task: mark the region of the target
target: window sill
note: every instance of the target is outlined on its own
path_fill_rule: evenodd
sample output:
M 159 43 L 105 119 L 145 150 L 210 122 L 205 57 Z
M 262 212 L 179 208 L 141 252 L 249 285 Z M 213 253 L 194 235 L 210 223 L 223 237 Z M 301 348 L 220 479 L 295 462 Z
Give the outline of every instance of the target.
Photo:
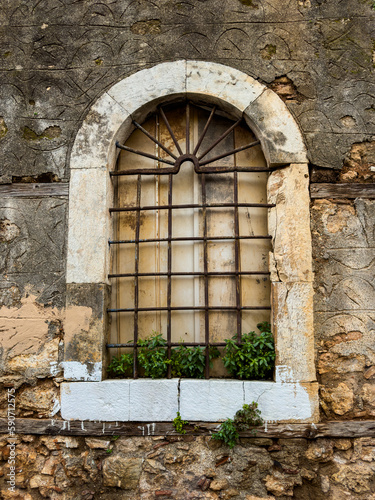
M 97 382 L 68 382 L 61 384 L 61 415 L 66 420 L 117 421 L 160 422 L 173 420 L 179 410 L 183 419 L 191 421 L 199 421 L 214 422 L 232 418 L 237 410 L 245 403 L 257 401 L 264 420 L 268 422 L 317 422 L 319 418 L 318 397 L 318 386 L 316 382 L 298 383 L 212 379 L 208 380 L 186 379 L 155 380 L 149 379 L 120 379 Z

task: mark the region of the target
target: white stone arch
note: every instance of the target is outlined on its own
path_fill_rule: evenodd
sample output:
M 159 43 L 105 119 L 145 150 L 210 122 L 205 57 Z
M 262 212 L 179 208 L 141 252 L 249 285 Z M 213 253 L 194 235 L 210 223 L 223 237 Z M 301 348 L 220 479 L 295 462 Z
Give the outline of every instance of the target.
M 310 410 L 298 419 L 315 419 L 317 412 L 317 389 L 315 379 L 313 337 L 311 240 L 309 222 L 308 172 L 306 150 L 299 127 L 283 102 L 275 93 L 253 78 L 240 71 L 224 65 L 209 62 L 182 60 L 163 63 L 137 72 L 114 85 L 103 94 L 89 110 L 76 136 L 70 158 L 69 224 L 67 266 L 67 321 L 65 347 L 65 377 L 70 380 L 102 381 L 104 366 L 106 289 L 109 264 L 108 241 L 111 229 L 108 207 L 112 204 L 112 189 L 109 172 L 115 168 L 116 156 L 116 141 L 124 142 L 133 130 L 132 119 L 142 122 L 146 116 L 159 103 L 186 96 L 210 103 L 216 103 L 236 116 L 243 116 L 260 141 L 269 167 L 284 166 L 270 175 L 268 186 L 268 201 L 277 205 L 269 213 L 269 231 L 273 238 L 273 251 L 270 257 L 270 265 L 272 286 L 273 324 L 277 345 L 276 384 L 297 384 L 306 395 Z M 78 332 L 77 321 L 69 320 L 69 311 L 80 308 L 79 297 L 89 287 L 96 292 L 96 305 L 92 308 L 90 317 Z M 253 383 L 234 381 L 244 385 Z M 82 341 L 86 348 L 79 348 Z

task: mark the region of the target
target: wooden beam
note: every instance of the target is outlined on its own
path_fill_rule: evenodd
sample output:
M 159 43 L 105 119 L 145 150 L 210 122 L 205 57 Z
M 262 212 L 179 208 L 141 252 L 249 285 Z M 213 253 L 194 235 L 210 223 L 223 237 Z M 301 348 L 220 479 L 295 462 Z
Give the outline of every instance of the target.
M 19 183 L 0 185 L 0 197 L 4 198 L 33 197 L 33 198 L 57 196 L 68 196 L 69 192 L 69 183 L 56 182 L 54 183 Z
M 80 421 L 63 421 L 65 420 L 17 418 L 15 424 L 16 434 L 57 435 L 92 436 L 111 436 L 115 435 L 134 436 L 154 436 L 179 435 L 175 430 L 171 422 L 146 423 L 142 422 L 102 422 Z M 281 423 L 255 427 L 256 437 L 281 438 L 306 438 L 310 439 L 323 437 L 342 438 L 375 437 L 375 419 L 366 421 L 331 421 L 314 424 L 310 423 L 292 424 Z M 208 435 L 217 430 L 220 423 L 193 422 L 184 427 L 188 435 Z M 0 418 L 0 434 L 8 434 L 8 422 L 7 418 Z M 241 437 L 255 437 L 249 430 L 240 434 Z
M 331 198 L 346 198 L 351 199 L 360 198 L 375 199 L 375 184 L 373 183 L 366 184 L 354 183 L 339 183 L 335 184 L 331 183 L 312 183 L 310 186 L 310 194 L 312 199 Z

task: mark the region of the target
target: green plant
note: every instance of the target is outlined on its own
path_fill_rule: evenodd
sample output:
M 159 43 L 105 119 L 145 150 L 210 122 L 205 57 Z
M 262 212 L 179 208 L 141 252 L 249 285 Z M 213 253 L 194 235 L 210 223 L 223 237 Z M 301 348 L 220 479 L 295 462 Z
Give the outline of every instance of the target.
M 235 445 L 239 436 L 237 429 L 233 420 L 229 418 L 221 424 L 219 430 L 211 436 L 213 439 L 222 441 L 232 449 Z
M 138 349 L 138 361 L 141 368 L 143 368 L 145 377 L 158 378 L 162 378 L 166 376 L 169 362 L 167 358 L 166 340 L 161 335 L 154 331 L 153 330 L 153 335 L 145 339 L 138 340 L 139 351 Z
M 261 425 L 264 423 L 257 403 L 253 401 L 251 404 L 244 404 L 242 408 L 236 412 L 233 420 L 229 418 L 221 424 L 219 430 L 211 436 L 214 439 L 222 441 L 231 448 L 234 447 L 239 437 L 239 432 L 248 430 L 251 427 Z M 255 434 L 254 428 L 251 433 Z
M 182 419 L 179 412 L 177 412 L 177 415 L 173 421 L 173 425 L 176 431 L 177 432 L 181 434 L 186 434 L 186 431 L 183 427 L 188 424 L 188 421 L 182 420 Z
M 121 355 L 117 357 L 113 357 L 110 363 L 107 368 L 107 371 L 110 376 L 116 377 L 120 377 L 124 378 L 132 376 L 133 362 L 133 353 L 127 353 Z
M 272 378 L 275 356 L 274 340 L 270 328 L 269 322 L 258 323 L 257 327 L 260 331 L 260 335 L 252 331 L 246 334 L 242 335 L 241 343 L 238 343 L 237 336 L 225 340 L 226 344 L 224 351 L 223 362 L 229 373 L 236 378 L 243 379 L 268 379 Z
M 261 416 L 261 412 L 258 408 L 258 403 L 253 401 L 251 404 L 244 404 L 242 409 L 238 410 L 235 415 L 234 420 L 235 425 L 238 431 L 244 431 L 249 429 L 249 427 L 262 425 L 264 422 Z M 255 433 L 255 429 L 251 432 Z
M 205 347 L 200 346 L 188 347 L 182 344 L 176 348 L 172 349 L 171 354 L 171 361 L 170 359 L 172 377 L 203 378 L 205 374 L 205 359 L 206 361 Z M 209 349 L 209 362 L 211 368 L 212 366 L 212 360 L 220 356 L 220 351 L 215 347 L 211 346 Z

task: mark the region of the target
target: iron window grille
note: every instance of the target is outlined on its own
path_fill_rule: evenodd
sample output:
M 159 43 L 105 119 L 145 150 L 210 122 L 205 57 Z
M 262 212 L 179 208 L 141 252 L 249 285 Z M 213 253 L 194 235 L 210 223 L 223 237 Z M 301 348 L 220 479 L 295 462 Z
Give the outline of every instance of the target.
M 242 333 L 242 315 L 243 311 L 270 310 L 271 306 L 247 305 L 241 304 L 241 278 L 247 276 L 269 276 L 270 272 L 251 269 L 242 270 L 240 264 L 241 242 L 245 240 L 271 240 L 271 235 L 240 235 L 239 220 L 239 208 L 257 208 L 267 209 L 276 205 L 265 203 L 239 203 L 238 190 L 238 173 L 243 172 L 270 172 L 272 168 L 262 167 L 223 166 L 211 165 L 218 161 L 259 145 L 260 141 L 256 140 L 213 156 L 213 150 L 237 128 L 243 124 L 243 118 L 238 119 L 211 144 L 203 149 L 202 145 L 214 117 L 220 110 L 215 106 L 209 108 L 209 116 L 195 145 L 191 145 L 191 109 L 199 105 L 189 101 L 185 103 L 186 148 L 184 153 L 166 115 L 165 106 L 158 106 L 158 112 L 168 131 L 178 154 L 175 154 L 141 125 L 133 120 L 133 125 L 167 154 L 169 158 L 161 157 L 116 142 L 116 147 L 132 154 L 150 159 L 167 166 L 156 168 L 133 168 L 111 171 L 110 175 L 113 179 L 125 176 L 136 176 L 136 206 L 112 206 L 109 213 L 118 216 L 131 213 L 135 215 L 134 238 L 122 240 L 109 240 L 110 246 L 125 245 L 135 245 L 135 267 L 132 273 L 112 273 L 108 276 L 111 281 L 126 278 L 134 279 L 134 305 L 130 308 L 108 308 L 108 314 L 132 313 L 134 317 L 133 342 L 107 343 L 107 348 L 133 348 L 134 356 L 133 377 L 138 378 L 137 354 L 139 335 L 139 314 L 149 312 L 165 312 L 167 316 L 166 342 L 168 359 L 170 359 L 172 347 L 179 346 L 182 342 L 172 342 L 172 312 L 177 311 L 202 311 L 204 315 L 204 342 L 183 342 L 187 346 L 204 346 L 206 359 L 205 368 L 205 377 L 210 378 L 209 355 L 209 346 L 223 347 L 226 343 L 210 341 L 210 311 L 232 312 L 236 315 L 237 339 L 240 344 Z M 173 202 L 173 183 L 185 162 L 191 162 L 200 179 L 201 203 L 178 204 Z M 172 271 L 172 244 L 176 242 L 201 242 L 203 246 L 203 270 L 190 272 Z M 185 276 L 202 279 L 204 284 L 204 304 L 197 306 L 172 306 L 172 286 L 174 278 Z M 139 307 L 139 282 L 140 278 L 165 278 L 167 282 L 167 306 Z M 149 243 L 167 243 L 167 270 L 159 272 L 140 272 L 139 265 L 140 246 Z M 234 241 L 234 271 L 210 271 L 208 264 L 208 244 L 214 241 Z M 177 210 L 196 209 L 200 214 L 203 230 L 201 236 L 173 237 L 173 215 Z M 146 205 L 141 203 L 142 180 L 146 176 L 166 176 L 168 188 L 167 204 Z M 211 176 L 219 176 L 227 173 L 233 173 L 233 202 L 213 203 L 207 201 L 207 179 Z M 209 283 L 212 278 L 225 276 L 235 279 L 235 305 L 211 305 L 209 298 Z M 140 238 L 141 216 L 149 211 L 167 211 L 167 237 L 160 238 Z M 209 209 L 232 209 L 234 234 L 226 236 L 214 236 L 208 234 L 207 218 Z M 169 365 L 167 377 L 171 378 L 171 369 Z

